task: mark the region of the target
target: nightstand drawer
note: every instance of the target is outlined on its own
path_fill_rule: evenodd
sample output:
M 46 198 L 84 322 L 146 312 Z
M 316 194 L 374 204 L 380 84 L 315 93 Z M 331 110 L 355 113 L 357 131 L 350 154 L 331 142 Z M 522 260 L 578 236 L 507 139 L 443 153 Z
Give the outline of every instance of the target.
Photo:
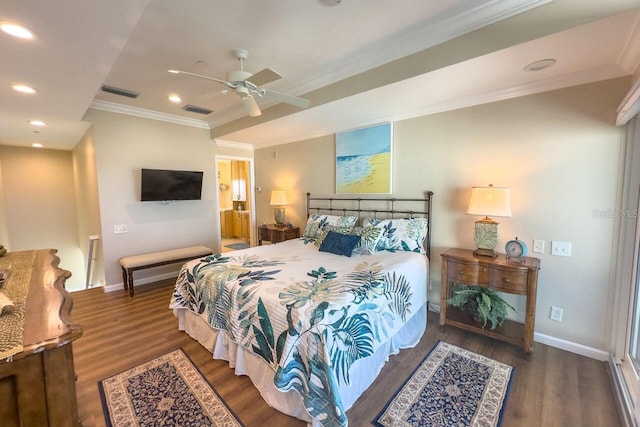
M 453 261 L 454 260 L 448 260 L 448 278 L 455 282 L 463 283 L 468 282 L 478 282 L 479 267 L 478 264 L 471 264 Z
M 507 291 L 513 293 L 525 294 L 527 290 L 527 281 L 528 273 L 526 269 L 521 271 L 510 269 L 504 269 L 497 267 L 491 267 L 489 270 L 489 283 L 494 289 Z

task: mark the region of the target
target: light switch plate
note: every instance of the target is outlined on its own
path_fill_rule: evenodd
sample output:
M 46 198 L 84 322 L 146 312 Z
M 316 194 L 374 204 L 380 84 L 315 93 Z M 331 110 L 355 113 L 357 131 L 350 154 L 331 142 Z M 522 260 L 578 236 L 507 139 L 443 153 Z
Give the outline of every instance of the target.
M 570 257 L 572 250 L 572 244 L 569 242 L 563 242 L 553 241 L 551 245 L 551 255 Z

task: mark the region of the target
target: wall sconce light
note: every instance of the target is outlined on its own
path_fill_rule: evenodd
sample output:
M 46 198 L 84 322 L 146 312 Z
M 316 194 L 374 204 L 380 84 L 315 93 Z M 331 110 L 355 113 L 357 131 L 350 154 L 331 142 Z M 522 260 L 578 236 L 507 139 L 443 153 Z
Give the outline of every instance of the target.
M 510 200 L 510 189 L 505 187 L 494 187 L 491 184 L 487 187 L 473 187 L 470 202 L 466 214 L 484 216 L 484 218 L 475 222 L 474 239 L 477 248 L 474 252 L 474 256 L 497 257 L 496 247 L 498 242 L 498 227 L 499 223 L 493 220 L 490 216 L 499 217 L 511 217 Z
M 271 193 L 270 205 L 275 206 L 274 211 L 274 215 L 276 226 L 282 227 L 286 226 L 285 221 L 285 210 L 284 206 L 287 205 L 287 201 L 286 192 L 283 190 L 272 190 Z

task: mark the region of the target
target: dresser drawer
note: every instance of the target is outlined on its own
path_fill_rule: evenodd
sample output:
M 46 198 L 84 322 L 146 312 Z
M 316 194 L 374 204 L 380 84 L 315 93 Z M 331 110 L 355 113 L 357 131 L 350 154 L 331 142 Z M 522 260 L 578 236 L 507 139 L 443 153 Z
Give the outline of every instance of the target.
M 453 260 L 448 260 L 447 268 L 448 278 L 453 281 L 462 283 L 467 282 L 478 282 L 479 267 L 478 264 L 472 264 L 457 262 Z
M 527 289 L 527 280 L 528 274 L 526 270 L 518 271 L 520 270 L 506 269 L 494 266 L 489 268 L 488 279 L 489 279 L 489 283 L 495 290 L 502 290 L 513 293 L 525 294 Z

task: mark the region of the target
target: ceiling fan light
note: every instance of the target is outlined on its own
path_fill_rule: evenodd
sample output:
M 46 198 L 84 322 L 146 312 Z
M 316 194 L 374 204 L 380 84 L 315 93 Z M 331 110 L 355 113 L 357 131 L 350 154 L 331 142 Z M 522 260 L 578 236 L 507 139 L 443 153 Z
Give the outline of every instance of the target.
M 244 107 L 250 117 L 257 117 L 261 115 L 262 114 L 254 98 L 250 95 L 243 95 L 245 96 L 241 96 L 241 99 Z

